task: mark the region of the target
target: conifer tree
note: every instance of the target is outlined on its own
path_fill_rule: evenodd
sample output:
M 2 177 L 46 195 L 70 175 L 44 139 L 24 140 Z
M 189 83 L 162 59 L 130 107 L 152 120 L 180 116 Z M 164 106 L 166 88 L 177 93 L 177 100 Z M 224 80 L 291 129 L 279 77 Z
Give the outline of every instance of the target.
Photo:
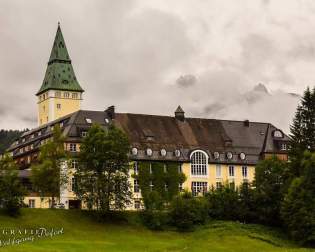
M 304 158 L 301 164 L 303 173 L 301 177 L 297 177 L 293 180 L 283 201 L 281 211 L 281 215 L 285 225 L 287 228 L 291 237 L 296 240 L 305 245 L 310 245 L 315 246 L 315 197 L 314 199 L 315 191 L 315 153 L 311 154 L 309 151 L 305 151 Z
M 297 176 L 300 176 L 301 172 L 299 165 L 302 159 L 304 150 L 315 151 L 315 88 L 311 91 L 309 87 L 305 91 L 300 104 L 297 108 L 293 122 L 290 128 L 290 149 L 289 154 L 291 163 L 290 168 L 290 173 L 291 179 Z

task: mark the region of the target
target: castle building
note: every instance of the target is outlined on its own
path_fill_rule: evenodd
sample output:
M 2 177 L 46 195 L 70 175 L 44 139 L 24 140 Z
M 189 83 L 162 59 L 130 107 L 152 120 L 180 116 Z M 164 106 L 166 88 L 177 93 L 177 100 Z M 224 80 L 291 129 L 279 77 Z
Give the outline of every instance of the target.
M 49 207 L 49 199 L 41 198 L 33 191 L 29 179 L 31 164 L 37 160 L 40 146 L 46 143 L 52 136 L 54 126 L 59 124 L 66 138 L 65 148 L 72 154 L 72 160 L 63 167 L 75 172 L 78 163 L 76 158 L 80 150 L 80 145 L 92 124 L 96 123 L 105 128 L 112 124 L 123 130 L 127 135 L 131 145 L 130 158 L 131 164 L 130 175 L 137 173 L 137 162 L 146 162 L 150 163 L 159 162 L 173 162 L 178 164 L 178 172 L 185 173 L 186 181 L 178 187 L 189 190 L 195 195 L 203 194 L 211 187 L 218 187 L 225 183 L 235 186 L 239 186 L 245 181 L 252 182 L 255 174 L 255 167 L 260 160 L 276 155 L 283 160 L 288 160 L 287 149 L 288 138 L 280 129 L 269 123 L 211 119 L 186 117 L 183 109 L 179 105 L 173 116 L 168 116 L 126 113 L 116 113 L 114 105 L 103 111 L 96 111 L 80 110 L 80 103 L 83 91 L 76 79 L 59 25 L 57 33 L 43 83 L 37 95 L 39 99 L 39 126 L 23 134 L 8 150 L 21 169 L 20 176 L 29 189 L 29 194 L 25 199 L 25 203 L 31 207 Z M 68 208 L 80 208 L 82 204 L 73 192 L 74 180 L 70 175 L 68 184 L 62 191 L 60 201 Z M 130 182 L 133 187 L 133 203 L 129 209 L 137 209 L 141 207 L 141 192 L 139 192 L 139 183 L 135 177 L 130 176 Z

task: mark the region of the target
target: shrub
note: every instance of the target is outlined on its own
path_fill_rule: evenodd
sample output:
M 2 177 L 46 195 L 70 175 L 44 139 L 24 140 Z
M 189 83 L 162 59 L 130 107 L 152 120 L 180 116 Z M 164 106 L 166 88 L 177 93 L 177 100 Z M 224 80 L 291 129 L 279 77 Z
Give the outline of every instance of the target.
M 240 206 L 239 201 L 239 196 L 237 190 L 227 185 L 223 185 L 223 186 L 217 189 L 212 188 L 208 194 L 207 193 L 208 207 L 208 213 L 210 218 L 224 220 L 235 220 L 239 219 Z
M 179 196 L 175 197 L 171 204 L 170 213 L 171 220 L 171 224 L 175 226 L 178 230 L 183 231 L 189 231 L 193 229 L 195 225 L 202 224 L 206 223 L 207 217 L 207 201 L 203 198 L 196 198 L 192 197 L 191 193 L 185 192 L 184 194 Z

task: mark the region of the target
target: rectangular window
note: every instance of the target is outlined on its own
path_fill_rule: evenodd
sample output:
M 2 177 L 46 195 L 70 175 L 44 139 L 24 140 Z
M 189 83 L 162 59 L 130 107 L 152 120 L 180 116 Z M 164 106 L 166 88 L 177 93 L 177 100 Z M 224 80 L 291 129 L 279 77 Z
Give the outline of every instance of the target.
M 287 151 L 287 146 L 284 142 L 282 145 L 281 143 L 281 150 L 285 151 L 286 149 Z
M 78 98 L 78 94 L 76 93 L 72 93 L 72 99 L 77 99 Z
M 139 181 L 135 179 L 134 182 L 134 192 L 137 193 L 140 191 L 139 185 Z
M 64 92 L 64 98 L 69 98 L 69 92 Z
M 61 104 L 57 104 L 57 109 L 61 109 Z
M 229 177 L 234 177 L 234 166 L 229 166 Z
M 167 173 L 167 165 L 165 163 L 163 169 L 164 169 L 164 173 Z
M 138 175 L 138 163 L 136 160 L 134 163 L 134 174 L 137 175 Z
M 243 178 L 247 178 L 247 175 L 248 171 L 247 166 L 242 166 L 242 174 Z
M 140 209 L 141 205 L 140 200 L 135 200 L 134 203 L 135 210 L 136 208 L 137 210 Z
M 229 185 L 230 188 L 234 190 L 235 188 L 235 183 L 234 182 L 230 182 Z
M 75 177 L 72 177 L 71 182 L 71 191 L 75 191 L 76 187 L 76 181 Z
M 183 183 L 179 183 L 179 192 L 182 192 L 183 190 Z
M 182 173 L 182 164 L 180 162 L 178 165 L 178 173 Z
M 59 97 L 57 98 L 61 97 L 61 92 L 60 91 L 56 91 L 55 93 L 55 97 Z
M 221 178 L 221 166 L 222 165 L 218 164 L 216 166 L 216 178 Z
M 29 208 L 35 208 L 35 199 L 29 199 Z
M 150 162 L 149 166 L 149 170 L 150 174 L 154 173 L 152 171 L 152 164 Z
M 169 184 L 165 183 L 164 188 L 167 193 L 168 190 L 168 185 Z
M 201 194 L 204 195 L 207 191 L 207 182 L 192 182 L 192 188 L 191 188 L 193 196 L 197 196 Z
M 78 166 L 78 161 L 74 159 L 75 160 L 70 160 L 70 166 L 71 168 L 76 169 Z
M 69 146 L 69 151 L 72 152 L 76 152 L 77 151 L 77 147 L 75 143 L 70 143 Z
M 220 182 L 216 182 L 216 189 L 220 189 L 222 187 L 222 183 Z
M 82 131 L 81 134 L 82 137 L 86 137 L 87 135 L 87 131 Z

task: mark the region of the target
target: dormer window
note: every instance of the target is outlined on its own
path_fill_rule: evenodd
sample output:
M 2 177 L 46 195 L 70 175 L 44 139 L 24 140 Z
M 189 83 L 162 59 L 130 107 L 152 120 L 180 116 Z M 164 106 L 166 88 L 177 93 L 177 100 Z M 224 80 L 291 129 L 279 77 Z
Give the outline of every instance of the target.
M 245 160 L 246 156 L 246 154 L 242 152 L 242 153 L 239 154 L 239 156 L 241 160 Z
M 138 153 L 138 149 L 134 147 L 133 149 L 132 147 L 131 153 L 132 151 L 132 155 L 136 156 Z
M 87 135 L 87 131 L 82 131 L 81 134 L 82 137 L 86 137 Z
M 219 159 L 220 155 L 219 152 L 214 152 L 213 154 L 215 159 Z
M 234 157 L 233 156 L 232 152 L 228 152 L 226 155 L 229 160 L 230 160 Z
M 92 122 L 92 119 L 89 118 L 85 118 L 86 122 L 89 124 L 93 123 Z
M 167 152 L 165 149 L 161 149 L 160 153 L 162 157 L 163 155 L 163 157 L 166 156 Z
M 152 149 L 148 148 L 146 151 L 147 156 L 152 156 L 153 152 Z
M 175 150 L 175 152 L 174 153 L 176 157 L 180 157 L 181 155 L 181 154 L 180 150 Z
M 276 138 L 283 138 L 283 134 L 280 130 L 276 130 L 273 132 L 273 136 Z

